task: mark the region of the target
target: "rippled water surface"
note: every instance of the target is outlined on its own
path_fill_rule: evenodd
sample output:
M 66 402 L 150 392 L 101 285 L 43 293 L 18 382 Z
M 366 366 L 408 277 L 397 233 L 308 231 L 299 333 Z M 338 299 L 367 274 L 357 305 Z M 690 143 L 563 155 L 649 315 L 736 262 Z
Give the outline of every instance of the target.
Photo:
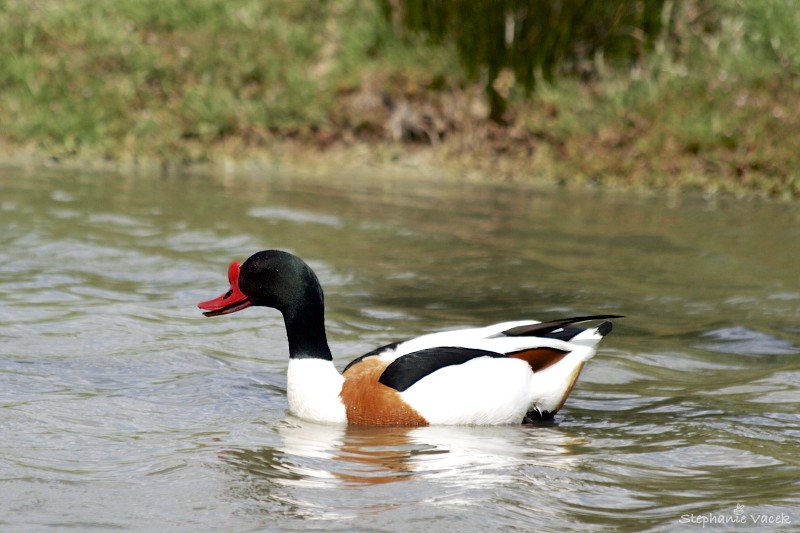
M 16 531 L 70 528 L 178 531 L 503 531 L 743 529 L 795 529 L 800 522 L 800 210 L 790 205 L 655 199 L 618 195 L 395 181 L 203 176 L 158 178 L 87 174 L 16 173 L 0 171 L 0 529 Z M 311 424 L 287 416 L 285 395 L 286 341 L 279 313 L 261 308 L 214 319 L 203 318 L 195 305 L 225 290 L 227 263 L 264 248 L 285 248 L 307 259 L 326 288 L 329 337 L 338 367 L 378 345 L 439 329 L 517 319 L 598 313 L 625 314 L 589 365 L 554 425 L 539 427 L 378 429 L 345 429 Z

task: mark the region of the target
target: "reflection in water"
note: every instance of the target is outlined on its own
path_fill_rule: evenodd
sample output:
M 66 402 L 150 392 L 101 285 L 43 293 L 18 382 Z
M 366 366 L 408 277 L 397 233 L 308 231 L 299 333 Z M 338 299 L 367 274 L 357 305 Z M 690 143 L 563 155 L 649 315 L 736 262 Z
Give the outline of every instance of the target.
M 388 500 L 382 500 L 373 492 L 368 499 L 376 510 L 400 505 L 467 506 L 487 504 L 486 499 L 467 496 L 474 490 L 500 494 L 505 490 L 520 491 L 520 472 L 545 466 L 552 477 L 557 470 L 563 476 L 580 462 L 571 450 L 583 440 L 553 427 L 468 427 L 364 428 L 319 425 L 291 417 L 274 426 L 280 438 L 278 445 L 249 449 L 232 449 L 224 452 L 221 458 L 244 474 L 236 494 L 259 505 L 270 514 L 283 515 L 304 509 L 303 517 L 311 518 L 352 517 L 364 515 L 364 509 L 346 509 L 333 507 L 337 499 L 327 493 L 339 490 L 373 490 L 381 485 L 402 484 L 387 491 Z M 541 481 L 532 476 L 525 482 L 531 488 L 541 485 Z M 569 490 L 569 484 L 561 486 L 561 490 Z M 414 513 L 419 514 L 422 510 L 416 506 Z

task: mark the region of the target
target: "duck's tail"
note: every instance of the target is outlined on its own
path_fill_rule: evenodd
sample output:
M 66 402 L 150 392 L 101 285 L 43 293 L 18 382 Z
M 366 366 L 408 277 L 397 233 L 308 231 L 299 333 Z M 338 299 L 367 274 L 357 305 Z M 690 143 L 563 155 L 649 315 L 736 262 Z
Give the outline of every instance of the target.
M 531 408 L 527 418 L 534 419 L 551 419 L 564 404 L 575 384 L 585 363 L 595 355 L 597 346 L 602 338 L 612 330 L 612 322 L 605 321 L 595 327 L 583 330 L 571 327 L 566 327 L 553 333 L 569 343 L 572 349 L 569 353 L 556 363 L 534 373 L 532 381 L 532 397 Z M 568 340 L 563 338 L 568 335 Z

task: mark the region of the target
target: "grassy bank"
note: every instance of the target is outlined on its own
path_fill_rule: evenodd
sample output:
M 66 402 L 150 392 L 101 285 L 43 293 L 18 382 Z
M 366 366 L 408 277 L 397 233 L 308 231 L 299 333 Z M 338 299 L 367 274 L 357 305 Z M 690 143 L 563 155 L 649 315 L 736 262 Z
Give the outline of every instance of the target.
M 31 159 L 131 165 L 144 160 L 175 165 L 246 161 L 281 162 L 297 166 L 334 164 L 338 168 L 399 164 L 413 172 L 414 165 L 487 179 L 522 181 L 588 182 L 651 188 L 691 189 L 800 198 L 800 34 L 800 10 L 792 0 L 739 1 L 714 0 L 678 2 L 666 13 L 670 28 L 636 69 L 618 69 L 596 57 L 587 64 L 583 78 L 561 77 L 553 85 L 541 84 L 533 98 L 526 99 L 511 75 L 501 76 L 496 86 L 511 102 L 504 127 L 487 120 L 487 108 L 480 82 L 467 79 L 452 48 L 429 46 L 421 36 L 396 37 L 373 0 L 205 0 L 0 1 L 0 150 L 7 160 Z

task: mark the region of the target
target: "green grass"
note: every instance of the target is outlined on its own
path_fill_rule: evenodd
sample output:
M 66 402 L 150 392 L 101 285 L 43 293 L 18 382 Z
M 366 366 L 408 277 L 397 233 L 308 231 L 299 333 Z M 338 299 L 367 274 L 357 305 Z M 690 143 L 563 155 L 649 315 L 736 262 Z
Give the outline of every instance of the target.
M 521 180 L 538 178 L 630 184 L 647 187 L 735 191 L 739 193 L 800 198 L 800 152 L 795 148 L 800 131 L 800 7 L 794 0 L 689 0 L 676 2 L 666 13 L 670 28 L 636 69 L 621 69 L 591 57 L 588 78 L 558 77 L 554 84 L 541 84 L 530 100 L 510 75 L 505 77 L 512 118 L 504 130 L 487 122 L 481 110 L 482 84 L 468 81 L 453 46 L 435 46 L 418 36 L 396 36 L 374 0 L 69 0 L 0 0 L 0 140 L 6 154 L 26 146 L 46 157 L 111 160 L 146 158 L 187 163 L 272 154 L 289 141 L 313 154 L 366 143 L 375 158 L 394 158 L 428 149 L 431 161 L 447 166 L 466 167 L 491 178 Z M 443 143 L 438 147 L 393 142 L 386 131 L 394 109 L 404 101 L 439 129 Z
M 299 131 L 321 127 L 335 108 L 336 87 L 358 79 L 352 73 L 369 52 L 370 20 L 380 20 L 374 7 L 362 20 L 358 2 L 327 2 L 323 0 L 196 0 L 189 2 L 174 0 L 70 0 L 44 0 L 37 2 L 6 2 L 0 12 L 0 110 L 4 137 L 13 142 L 34 141 L 45 149 L 58 150 L 91 147 L 115 157 L 122 148 L 120 142 L 166 155 L 188 139 L 208 142 L 229 136 L 262 138 L 270 131 Z M 354 24 L 349 28 L 336 22 L 343 18 Z

